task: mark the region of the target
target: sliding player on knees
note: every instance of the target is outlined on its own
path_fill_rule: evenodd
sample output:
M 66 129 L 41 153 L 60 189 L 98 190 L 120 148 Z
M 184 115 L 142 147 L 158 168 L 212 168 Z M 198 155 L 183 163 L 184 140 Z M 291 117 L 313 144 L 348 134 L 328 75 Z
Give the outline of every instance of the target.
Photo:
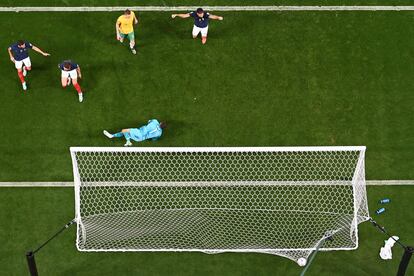
M 115 138 L 119 138 L 124 137 L 126 140 L 126 144 L 123 146 L 132 146 L 131 139 L 137 142 L 139 142 L 150 139 L 153 140 L 157 140 L 162 136 L 163 130 L 166 126 L 166 124 L 155 119 L 148 120 L 148 124 L 138 128 L 122 129 L 119 133 L 112 134 L 105 130 L 103 132 L 105 136 L 111 139 L 115 137 Z
M 66 60 L 59 64 L 58 66 L 61 71 L 61 83 L 63 88 L 65 88 L 72 83 L 76 90 L 78 94 L 79 99 L 79 103 L 83 101 L 83 94 L 80 86 L 78 82 L 78 77 L 80 78 L 82 77 L 81 72 L 80 66 L 72 61 L 70 60 Z
M 184 14 L 172 14 L 172 18 L 174 19 L 175 17 L 186 18 L 193 17 L 194 19 L 194 24 L 192 32 L 193 39 L 197 38 L 198 35 L 201 31 L 202 43 L 203 44 L 205 44 L 207 40 L 208 29 L 209 19 L 219 20 L 223 20 L 223 17 L 210 14 L 209 13 L 204 11 L 202 8 L 198 8 L 196 11 Z
M 26 74 L 27 76 L 27 71 L 31 71 L 31 61 L 28 52 L 30 48 L 44 56 L 50 56 L 50 54 L 42 51 L 42 50 L 30 43 L 22 40 L 17 41 L 19 42 L 13 44 L 8 48 L 8 52 L 11 60 L 15 65 L 20 80 L 22 84 L 23 90 L 27 90 L 27 86 L 25 78 Z
M 116 37 L 122 44 L 126 36 L 127 37 L 129 41 L 129 45 L 132 53 L 136 55 L 135 42 L 134 27 L 132 26 L 138 24 L 138 20 L 134 12 L 127 9 L 128 10 L 125 10 L 123 15 L 119 16 L 119 17 L 116 22 Z

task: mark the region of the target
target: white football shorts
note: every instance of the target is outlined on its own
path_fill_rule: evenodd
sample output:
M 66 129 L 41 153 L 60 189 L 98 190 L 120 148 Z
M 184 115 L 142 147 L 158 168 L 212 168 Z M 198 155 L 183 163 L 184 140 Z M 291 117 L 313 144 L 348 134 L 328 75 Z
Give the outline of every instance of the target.
M 16 61 L 15 59 L 15 67 L 16 69 L 20 69 L 24 66 L 23 65 L 27 67 L 31 67 L 31 62 L 30 57 L 28 57 L 20 61 Z
M 195 37 L 201 32 L 202 37 L 206 37 L 208 32 L 208 26 L 204 28 L 197 27 L 195 24 L 193 27 L 192 33 L 193 37 Z
M 62 78 L 68 78 L 70 77 L 72 79 L 77 79 L 78 76 L 77 71 L 75 68 L 74 70 L 68 71 L 66 71 L 62 70 L 62 75 L 61 73 Z

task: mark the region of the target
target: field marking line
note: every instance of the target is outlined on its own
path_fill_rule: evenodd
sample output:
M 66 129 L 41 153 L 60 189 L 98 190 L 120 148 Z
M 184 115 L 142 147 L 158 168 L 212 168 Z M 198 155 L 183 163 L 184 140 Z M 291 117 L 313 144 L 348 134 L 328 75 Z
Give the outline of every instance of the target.
M 72 187 L 74 186 L 73 182 L 0 182 L 0 188 L 3 187 Z M 367 180 L 366 182 L 368 186 L 390 186 L 403 185 L 405 186 L 414 185 L 414 180 Z
M 3 187 L 73 187 L 75 183 L 71 182 L 0 182 L 0 188 Z
M 381 186 L 386 185 L 384 186 L 401 185 L 414 185 L 414 180 L 367 180 L 366 183 L 370 186 Z
M 395 6 L 389 5 L 387 6 L 202 6 L 205 10 L 224 11 L 414 11 L 414 6 Z M 200 6 L 123 6 L 93 7 L 85 6 L 83 7 L 0 7 L 0 12 L 99 12 L 122 11 L 128 8 L 128 9 L 140 11 L 187 11 L 196 9 Z

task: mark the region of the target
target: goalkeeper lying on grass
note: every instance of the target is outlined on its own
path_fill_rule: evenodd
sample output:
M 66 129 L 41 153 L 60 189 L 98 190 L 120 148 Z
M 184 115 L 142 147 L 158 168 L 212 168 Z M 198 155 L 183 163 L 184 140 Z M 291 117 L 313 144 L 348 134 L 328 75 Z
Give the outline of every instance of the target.
M 132 146 L 131 139 L 138 142 L 150 139 L 152 140 L 156 140 L 160 138 L 162 134 L 163 130 L 166 126 L 166 124 L 162 122 L 161 123 L 154 119 L 148 120 L 148 124 L 138 128 L 122 129 L 122 131 L 114 134 L 112 134 L 105 130 L 103 132 L 105 136 L 111 139 L 115 137 L 118 138 L 125 137 L 127 143 L 123 146 Z

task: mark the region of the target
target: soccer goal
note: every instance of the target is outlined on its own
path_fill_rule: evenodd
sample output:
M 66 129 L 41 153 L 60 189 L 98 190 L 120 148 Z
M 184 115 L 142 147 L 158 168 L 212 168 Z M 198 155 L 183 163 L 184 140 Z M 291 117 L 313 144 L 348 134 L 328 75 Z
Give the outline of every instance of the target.
M 330 236 L 330 241 L 324 243 L 320 250 L 349 250 L 358 248 L 358 224 L 369 219 L 365 181 L 365 146 L 353 147 L 306 147 L 162 148 L 71 148 L 74 175 L 77 230 L 76 247 L 81 251 L 195 251 L 209 253 L 234 252 L 252 252 L 276 254 L 296 261 L 306 259 L 324 238 Z

